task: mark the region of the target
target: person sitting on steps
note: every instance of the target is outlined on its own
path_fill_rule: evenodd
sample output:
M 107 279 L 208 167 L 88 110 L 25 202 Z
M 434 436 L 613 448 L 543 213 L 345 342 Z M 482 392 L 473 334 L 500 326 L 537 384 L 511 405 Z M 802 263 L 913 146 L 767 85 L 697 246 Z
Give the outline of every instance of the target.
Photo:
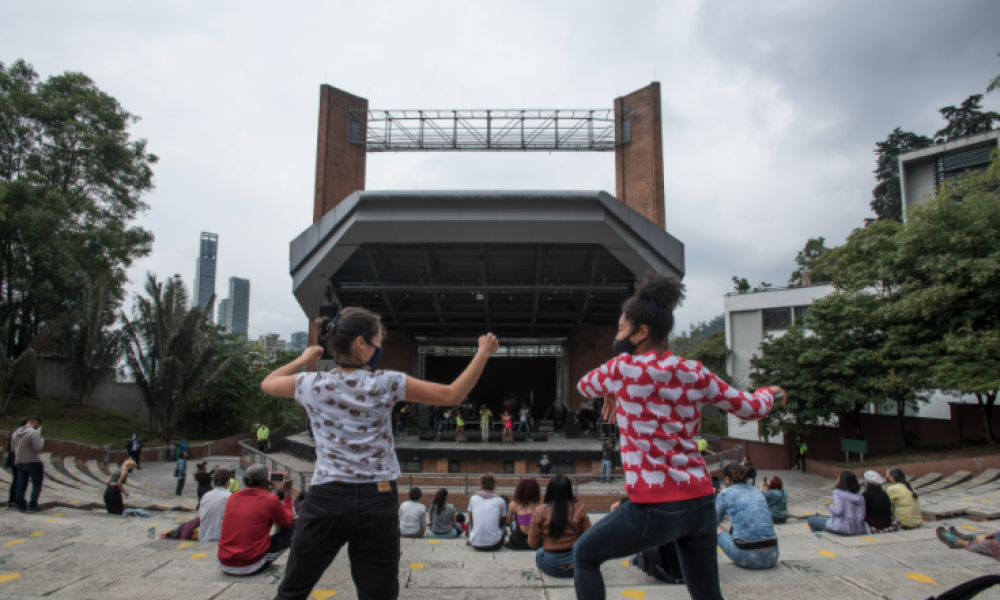
M 922 515 L 918 497 L 908 482 L 905 473 L 899 467 L 892 467 L 887 472 L 887 478 L 890 485 L 886 488 L 886 492 L 891 500 L 892 504 L 892 513 L 900 522 L 905 530 L 916 529 L 922 527 Z
M 902 529 L 902 525 L 892 513 L 892 505 L 890 497 L 882 488 L 884 481 L 877 472 L 870 470 L 864 473 L 865 485 L 865 490 L 862 494 L 865 501 L 865 520 L 869 534 L 876 534 L 893 532 Z
M 761 490 L 764 494 L 766 502 L 772 518 L 772 522 L 776 524 L 782 524 L 787 521 L 788 513 L 787 505 L 788 499 L 788 494 L 783 488 L 783 483 L 780 477 L 774 476 L 769 480 L 765 477 L 761 485 Z
M 528 536 L 534 513 L 540 502 L 540 487 L 537 480 L 533 476 L 520 480 L 515 491 L 513 502 L 509 506 L 507 523 L 510 528 L 510 533 L 506 546 L 513 550 L 526 550 L 531 549 L 528 543 Z
M 449 539 L 458 537 L 463 530 L 456 524 L 457 512 L 454 506 L 447 502 L 448 492 L 447 488 L 440 488 L 436 494 L 428 514 L 430 521 L 430 537 L 437 538 Z
M 553 577 L 566 578 L 574 578 L 574 546 L 583 534 L 590 529 L 591 524 L 584 505 L 577 500 L 573 492 L 572 482 L 563 474 L 557 474 L 549 480 L 543 502 L 536 510 L 532 518 L 528 541 L 530 547 L 536 550 L 536 566 L 543 572 Z
M 399 509 L 400 533 L 400 537 L 407 538 L 423 538 L 426 532 L 426 509 L 419 501 L 422 496 L 422 492 L 419 487 L 412 487 L 409 491 L 409 500 L 402 503 Z
M 106 487 L 103 498 L 106 506 L 107 514 L 119 515 L 123 515 L 125 509 L 123 498 L 130 495 L 124 487 L 130 473 L 136 468 L 136 464 L 129 458 L 122 465 L 118 474 L 109 476 L 105 483 Z
M 243 479 L 244 489 L 229 497 L 226 504 L 218 547 L 217 566 L 226 574 L 237 576 L 253 575 L 264 570 L 291 546 L 294 523 L 292 515 L 292 480 L 287 478 L 283 481 L 284 503 L 280 502 L 275 494 L 268 492 L 268 470 L 262 465 L 255 464 L 249 467 Z M 277 526 L 277 532 L 271 537 L 272 526 Z
M 981 538 L 975 535 L 961 533 L 953 526 L 949 527 L 947 530 L 942 526 L 937 528 L 936 532 L 938 538 L 950 548 L 955 549 L 966 549 L 970 551 L 990 556 L 996 560 L 1000 560 L 1000 541 L 998 541 L 995 531 L 987 534 Z
M 860 492 L 861 488 L 856 475 L 851 470 L 842 470 L 833 493 L 833 502 L 829 508 L 831 517 L 827 518 L 812 516 L 808 518 L 807 523 L 813 532 L 827 531 L 840 535 L 862 535 L 868 532 L 865 520 L 865 501 Z
M 200 524 L 199 541 L 218 541 L 220 537 L 227 503 L 232 494 L 226 489 L 230 476 L 230 471 L 217 468 L 212 474 L 211 481 L 213 488 L 201 498 L 199 510 Z
M 483 473 L 480 478 L 480 490 L 469 501 L 468 507 L 469 513 L 469 543 L 475 550 L 492 552 L 500 549 L 504 542 L 503 527 L 507 513 L 505 501 L 495 492 L 496 482 L 494 475 L 490 473 Z
M 724 468 L 725 489 L 720 492 L 716 500 L 718 547 L 739 567 L 750 569 L 766 569 L 774 567 L 780 558 L 780 553 L 770 510 L 762 491 L 750 486 L 749 482 L 755 474 L 753 467 L 747 467 L 731 462 Z M 731 524 L 731 530 L 726 530 L 721 524 L 728 514 Z

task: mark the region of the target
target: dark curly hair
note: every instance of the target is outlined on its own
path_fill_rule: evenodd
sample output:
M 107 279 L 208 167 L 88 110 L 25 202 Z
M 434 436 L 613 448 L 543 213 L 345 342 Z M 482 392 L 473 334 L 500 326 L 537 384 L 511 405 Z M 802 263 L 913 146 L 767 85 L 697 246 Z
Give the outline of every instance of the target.
M 624 318 L 632 324 L 633 332 L 643 325 L 649 328 L 649 341 L 655 344 L 662 344 L 672 330 L 674 323 L 673 311 L 684 298 L 684 286 L 675 278 L 662 275 L 653 271 L 649 271 L 636 283 L 634 294 L 622 304 Z
M 360 334 L 370 342 L 378 335 L 385 333 L 380 316 L 364 308 L 354 307 L 341 308 L 336 302 L 325 302 L 320 309 L 321 316 L 315 319 L 318 329 L 318 343 L 322 345 L 329 356 L 341 361 L 350 361 L 352 345 Z
M 724 469 L 723 476 L 730 479 L 733 484 L 744 483 L 748 480 L 753 480 L 756 475 L 756 469 L 751 465 L 747 466 L 737 463 L 728 463 Z

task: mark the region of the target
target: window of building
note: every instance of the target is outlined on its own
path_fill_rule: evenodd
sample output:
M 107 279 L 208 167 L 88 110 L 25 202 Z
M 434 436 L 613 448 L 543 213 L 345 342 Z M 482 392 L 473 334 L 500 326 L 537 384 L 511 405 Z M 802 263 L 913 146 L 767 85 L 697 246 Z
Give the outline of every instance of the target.
M 763 311 L 763 327 L 764 331 L 779 330 L 787 329 L 791 324 L 791 312 L 790 308 L 783 308 L 767 309 Z
M 504 461 L 503 466 L 503 472 L 506 473 L 512 474 L 515 472 L 514 461 Z
M 457 473 L 461 472 L 460 467 L 460 460 L 449 460 L 448 465 L 448 473 Z
M 553 462 L 553 472 L 558 473 L 575 473 L 575 463 L 572 461 L 566 461 L 564 462 Z
M 422 462 L 419 460 L 404 460 L 399 462 L 400 468 L 402 472 L 417 473 L 422 472 Z
M 810 308 L 809 306 L 798 306 L 793 308 L 794 314 L 794 322 L 798 322 L 802 318 L 808 316 Z

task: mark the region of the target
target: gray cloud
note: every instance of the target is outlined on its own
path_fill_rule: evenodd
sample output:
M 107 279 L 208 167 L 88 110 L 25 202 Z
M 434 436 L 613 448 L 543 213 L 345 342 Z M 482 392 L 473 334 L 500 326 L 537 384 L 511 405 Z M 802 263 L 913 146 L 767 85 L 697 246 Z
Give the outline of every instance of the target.
M 192 280 L 199 230 L 220 233 L 219 294 L 224 297 L 229 275 L 252 279 L 251 334 L 303 330 L 307 321 L 290 294 L 286 243 L 311 223 L 319 84 L 325 82 L 369 98 L 374 108 L 598 108 L 656 78 L 662 82 L 668 230 L 687 244 L 688 300 L 677 316 L 680 326 L 719 314 L 732 274 L 782 285 L 793 268 L 793 257 L 809 237 L 822 235 L 839 244 L 869 213 L 874 144 L 897 125 L 929 135 L 941 125 L 935 109 L 984 91 L 987 79 L 1000 72 L 995 26 L 1000 20 L 1000 4 L 989 2 L 707 2 L 703 3 L 527 2 L 481 5 L 462 2 L 299 3 L 283 6 L 260 2 L 169 4 L 37 2 L 6 5 L 5 20 L 11 23 L 0 40 L 0 61 L 26 58 L 43 76 L 68 70 L 82 71 L 142 119 L 135 130 L 161 158 L 150 210 L 141 222 L 156 233 L 155 254 L 132 269 L 135 282 L 147 270 Z M 614 192 L 613 154 L 491 155 L 410 154 L 369 156 L 368 189 L 604 189 Z M 1000 109 L 1000 94 L 985 103 Z

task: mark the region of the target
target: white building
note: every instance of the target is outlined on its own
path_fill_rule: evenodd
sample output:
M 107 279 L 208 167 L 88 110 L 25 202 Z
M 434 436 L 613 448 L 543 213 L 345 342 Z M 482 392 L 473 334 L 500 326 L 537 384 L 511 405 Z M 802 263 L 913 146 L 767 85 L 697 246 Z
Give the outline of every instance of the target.
M 1000 146 L 1000 129 L 957 139 L 900 155 L 899 160 L 901 194 L 904 221 L 908 208 L 923 201 L 929 196 L 935 193 L 937 185 L 943 181 L 957 177 L 969 171 L 982 171 L 988 168 L 991 162 L 991 152 Z
M 268 354 L 272 354 L 277 351 L 282 351 L 286 350 L 287 343 L 286 340 L 280 339 L 280 335 L 276 333 L 273 333 L 260 336 L 258 343 L 263 351 Z

